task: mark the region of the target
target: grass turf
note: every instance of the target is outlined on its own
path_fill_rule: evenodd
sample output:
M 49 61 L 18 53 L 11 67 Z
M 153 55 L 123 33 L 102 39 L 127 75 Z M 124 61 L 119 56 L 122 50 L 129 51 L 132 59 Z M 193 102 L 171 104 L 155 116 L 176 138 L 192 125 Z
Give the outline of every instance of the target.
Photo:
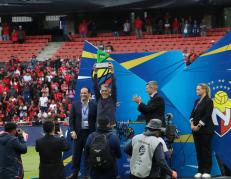
M 24 155 L 22 155 L 23 164 L 24 168 L 24 177 L 25 175 L 24 179 L 29 179 L 31 178 L 38 177 L 39 167 L 39 156 L 37 152 L 36 152 L 34 147 L 28 147 L 28 150 L 26 154 Z

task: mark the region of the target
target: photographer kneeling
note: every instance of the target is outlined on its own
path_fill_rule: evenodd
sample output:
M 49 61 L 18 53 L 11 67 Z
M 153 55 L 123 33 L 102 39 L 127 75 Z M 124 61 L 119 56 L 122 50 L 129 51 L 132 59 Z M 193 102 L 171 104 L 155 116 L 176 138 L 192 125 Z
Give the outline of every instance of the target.
M 21 158 L 21 154 L 25 154 L 27 152 L 27 148 L 26 144 L 24 140 L 23 133 L 24 133 L 21 129 L 17 129 L 17 125 L 14 123 L 10 122 L 5 124 L 5 130 L 0 136 L 0 178 L 3 179 L 13 179 L 17 178 L 18 179 L 22 179 L 24 174 L 23 171 L 23 167 Z
M 146 124 L 146 129 L 147 129 L 143 134 L 139 134 L 133 137 L 131 141 L 125 146 L 125 152 L 129 155 L 131 156 L 130 164 L 130 168 L 132 176 L 132 179 L 138 179 L 142 178 L 149 179 L 154 179 L 161 178 L 161 175 L 160 170 L 162 169 L 165 173 L 169 175 L 173 178 L 177 178 L 177 173 L 169 168 L 165 159 L 165 157 L 162 142 L 161 144 L 160 139 L 158 139 L 162 124 L 161 120 L 157 119 L 151 119 L 147 125 Z

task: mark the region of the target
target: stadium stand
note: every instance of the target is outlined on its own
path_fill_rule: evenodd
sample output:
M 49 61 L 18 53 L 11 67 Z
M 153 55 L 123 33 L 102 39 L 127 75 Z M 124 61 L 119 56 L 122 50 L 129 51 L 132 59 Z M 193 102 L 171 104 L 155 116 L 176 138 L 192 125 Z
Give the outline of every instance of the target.
M 44 48 L 52 38 L 51 39 L 51 35 L 47 35 L 43 36 L 27 36 L 26 39 L 25 43 L 21 44 L 15 44 L 11 41 L 0 41 L 0 52 L 1 50 L 0 57 L 0 62 L 7 62 L 10 58 L 12 55 L 16 55 L 19 60 L 20 58 L 20 61 L 27 61 L 32 57 L 30 56 L 35 55 L 37 56 Z
M 74 42 L 68 42 L 64 43 L 53 57 L 58 56 L 62 58 L 69 56 L 77 55 L 78 57 L 81 53 L 83 46 L 83 41 L 86 40 L 96 45 L 99 41 L 106 45 L 109 41 L 114 49 L 112 53 L 119 53 L 140 52 L 147 51 L 154 52 L 166 50 L 176 50 L 181 49 L 182 51 L 186 49 L 192 50 L 199 54 L 203 53 L 205 51 L 210 47 L 223 36 L 227 33 L 228 28 L 215 28 L 209 30 L 206 37 L 182 37 L 182 34 L 172 34 L 156 35 L 152 35 L 144 32 L 144 39 L 136 39 L 136 37 L 133 33 L 131 36 L 125 36 L 113 37 L 111 33 L 98 33 L 98 37 L 90 38 L 80 38 L 79 34 L 72 34 L 72 38 Z

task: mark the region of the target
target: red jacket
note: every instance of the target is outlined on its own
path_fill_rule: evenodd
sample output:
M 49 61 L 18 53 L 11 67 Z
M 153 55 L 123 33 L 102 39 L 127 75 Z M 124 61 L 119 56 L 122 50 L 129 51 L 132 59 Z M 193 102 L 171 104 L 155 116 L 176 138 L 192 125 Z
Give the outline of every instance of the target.
M 141 19 L 136 19 L 134 23 L 135 28 L 138 29 L 142 29 L 142 25 L 143 23 Z
M 18 32 L 16 31 L 14 32 L 13 32 L 11 37 L 13 42 L 17 42 L 18 40 Z
M 88 32 L 88 24 L 86 23 L 83 23 L 79 24 L 79 33 L 82 33 L 87 34 Z

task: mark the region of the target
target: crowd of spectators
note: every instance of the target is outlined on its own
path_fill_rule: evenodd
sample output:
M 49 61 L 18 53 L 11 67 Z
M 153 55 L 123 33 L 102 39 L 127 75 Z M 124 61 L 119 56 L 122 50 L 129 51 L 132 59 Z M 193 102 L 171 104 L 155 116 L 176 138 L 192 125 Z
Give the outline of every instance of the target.
M 0 42 L 1 40 L 5 41 L 12 40 L 13 43 L 24 43 L 25 39 L 25 31 L 24 31 L 22 26 L 20 25 L 17 27 L 15 27 L 11 29 L 9 25 L 7 23 L 3 23 L 2 26 L 0 23 Z
M 22 63 L 14 56 L 12 56 L 8 63 L 4 64 L 0 69 L 0 122 L 2 125 L 7 121 L 17 122 L 21 124 L 40 124 L 45 119 L 50 117 L 58 121 L 63 121 L 67 120 L 73 99 L 75 95 L 75 91 L 74 89 L 79 70 L 79 65 L 80 61 L 76 57 L 61 59 L 58 56 L 55 60 L 39 61 L 33 56 L 30 63 Z
M 121 22 L 116 19 L 114 19 L 112 23 L 111 28 L 112 35 L 116 37 L 122 35 L 130 35 L 133 31 L 138 39 L 143 37 L 142 32 L 144 31 L 149 33 L 150 34 L 181 34 L 185 37 L 192 36 L 206 36 L 206 33 L 208 28 L 204 19 L 193 19 L 191 16 L 182 18 L 180 18 L 174 17 L 173 19 L 169 13 L 166 13 L 162 18 L 158 18 L 158 19 L 149 15 L 143 18 L 139 16 L 138 16 L 132 21 L 129 19 L 125 19 L 124 22 Z M 87 22 L 88 21 L 84 20 L 79 23 L 78 27 L 78 31 L 80 35 L 80 37 L 84 38 L 87 37 L 95 37 L 97 36 L 97 32 L 96 23 L 91 21 Z

